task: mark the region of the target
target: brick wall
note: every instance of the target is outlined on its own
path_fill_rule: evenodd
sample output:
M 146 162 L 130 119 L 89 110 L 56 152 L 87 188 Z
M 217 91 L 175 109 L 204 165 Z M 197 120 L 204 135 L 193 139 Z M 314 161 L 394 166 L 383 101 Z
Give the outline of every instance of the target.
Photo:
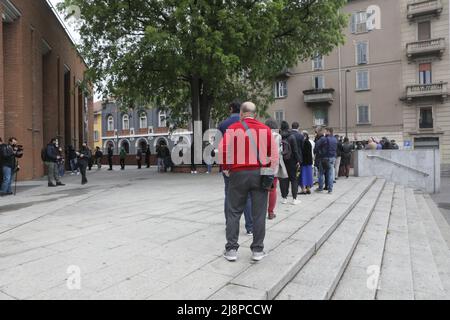
M 10 0 L 22 15 L 16 22 L 0 25 L 0 40 L 3 33 L 3 41 L 0 41 L 0 86 L 0 111 L 4 111 L 0 117 L 0 135 L 4 137 L 15 136 L 25 148 L 25 155 L 21 162 L 22 169 L 19 176 L 20 181 L 39 177 L 44 174 L 43 165 L 40 159 L 40 150 L 52 137 L 59 137 L 61 145 L 73 144 L 78 146 L 86 139 L 92 147 L 93 117 L 93 99 L 88 99 L 88 133 L 85 137 L 80 123 L 83 121 L 81 103 L 84 103 L 84 96 L 81 100 L 78 95 L 79 89 L 76 82 L 83 80 L 86 66 L 51 10 L 45 0 Z M 70 71 L 70 86 L 65 87 L 64 73 Z M 68 96 L 68 105 L 65 109 L 65 92 Z M 45 43 L 51 47 L 51 51 L 44 50 Z

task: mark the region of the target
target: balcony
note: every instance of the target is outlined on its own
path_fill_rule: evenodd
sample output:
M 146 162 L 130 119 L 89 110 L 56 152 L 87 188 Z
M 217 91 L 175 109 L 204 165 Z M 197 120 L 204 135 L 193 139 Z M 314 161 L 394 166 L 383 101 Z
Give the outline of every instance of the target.
M 439 15 L 443 10 L 443 6 L 441 0 L 416 0 L 416 1 L 409 3 L 408 6 L 407 13 L 408 19 L 413 19 L 421 16 L 428 15 Z
M 406 97 L 407 101 L 411 101 L 415 99 L 424 98 L 437 98 L 446 99 L 448 94 L 448 82 L 437 83 L 420 85 L 415 85 L 407 86 L 406 91 Z
M 309 90 L 303 91 L 304 95 L 304 102 L 307 104 L 322 104 L 326 103 L 328 104 L 332 104 L 334 100 L 333 95 L 335 91 L 334 89 L 311 89 L 313 90 Z
M 407 44 L 407 55 L 409 59 L 413 59 L 417 57 L 421 57 L 429 55 L 433 55 L 442 56 L 446 49 L 446 42 L 444 38 L 440 38 L 436 39 L 433 39 L 422 41 L 415 42 Z

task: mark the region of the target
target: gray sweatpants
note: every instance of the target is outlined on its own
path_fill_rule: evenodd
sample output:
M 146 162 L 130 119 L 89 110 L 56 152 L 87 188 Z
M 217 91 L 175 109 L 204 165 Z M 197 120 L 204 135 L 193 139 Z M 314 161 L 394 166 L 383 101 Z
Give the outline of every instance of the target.
M 264 243 L 266 228 L 266 216 L 268 204 L 268 191 L 261 189 L 261 177 L 259 169 L 251 171 L 232 172 L 230 176 L 228 194 L 226 237 L 227 239 L 226 250 L 238 250 L 239 246 L 238 242 L 240 229 L 240 219 L 247 203 L 248 195 L 251 194 L 252 202 L 253 234 L 253 243 L 250 248 L 254 252 L 262 252 L 264 249 Z
M 47 167 L 48 171 L 48 183 L 51 184 L 55 184 L 60 182 L 60 180 L 57 163 L 51 162 L 46 162 Z

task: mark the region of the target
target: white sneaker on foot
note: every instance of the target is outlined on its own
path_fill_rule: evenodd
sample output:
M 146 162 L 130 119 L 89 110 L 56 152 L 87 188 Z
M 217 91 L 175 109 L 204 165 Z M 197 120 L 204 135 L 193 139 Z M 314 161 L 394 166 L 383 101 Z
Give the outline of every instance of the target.
M 283 198 L 281 201 L 282 204 L 287 204 L 288 202 L 287 198 Z
M 237 251 L 235 250 L 228 250 L 230 251 L 225 251 L 224 254 L 224 258 L 229 261 L 232 262 L 236 261 L 237 259 Z
M 297 205 L 302 203 L 300 200 L 296 199 L 295 199 L 290 203 L 293 205 Z
M 253 252 L 252 255 L 252 260 L 255 261 L 260 261 L 266 257 L 268 255 L 264 252 Z

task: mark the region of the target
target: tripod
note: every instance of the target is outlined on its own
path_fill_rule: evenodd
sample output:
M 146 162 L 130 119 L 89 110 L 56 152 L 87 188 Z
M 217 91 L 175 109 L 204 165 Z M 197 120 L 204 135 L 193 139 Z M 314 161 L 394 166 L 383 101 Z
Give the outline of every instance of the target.
M 14 196 L 16 196 L 17 188 L 17 182 L 19 169 L 20 167 L 19 168 L 19 163 L 17 160 L 17 165 L 15 169 L 14 168 L 15 172 L 15 181 L 14 192 Z

